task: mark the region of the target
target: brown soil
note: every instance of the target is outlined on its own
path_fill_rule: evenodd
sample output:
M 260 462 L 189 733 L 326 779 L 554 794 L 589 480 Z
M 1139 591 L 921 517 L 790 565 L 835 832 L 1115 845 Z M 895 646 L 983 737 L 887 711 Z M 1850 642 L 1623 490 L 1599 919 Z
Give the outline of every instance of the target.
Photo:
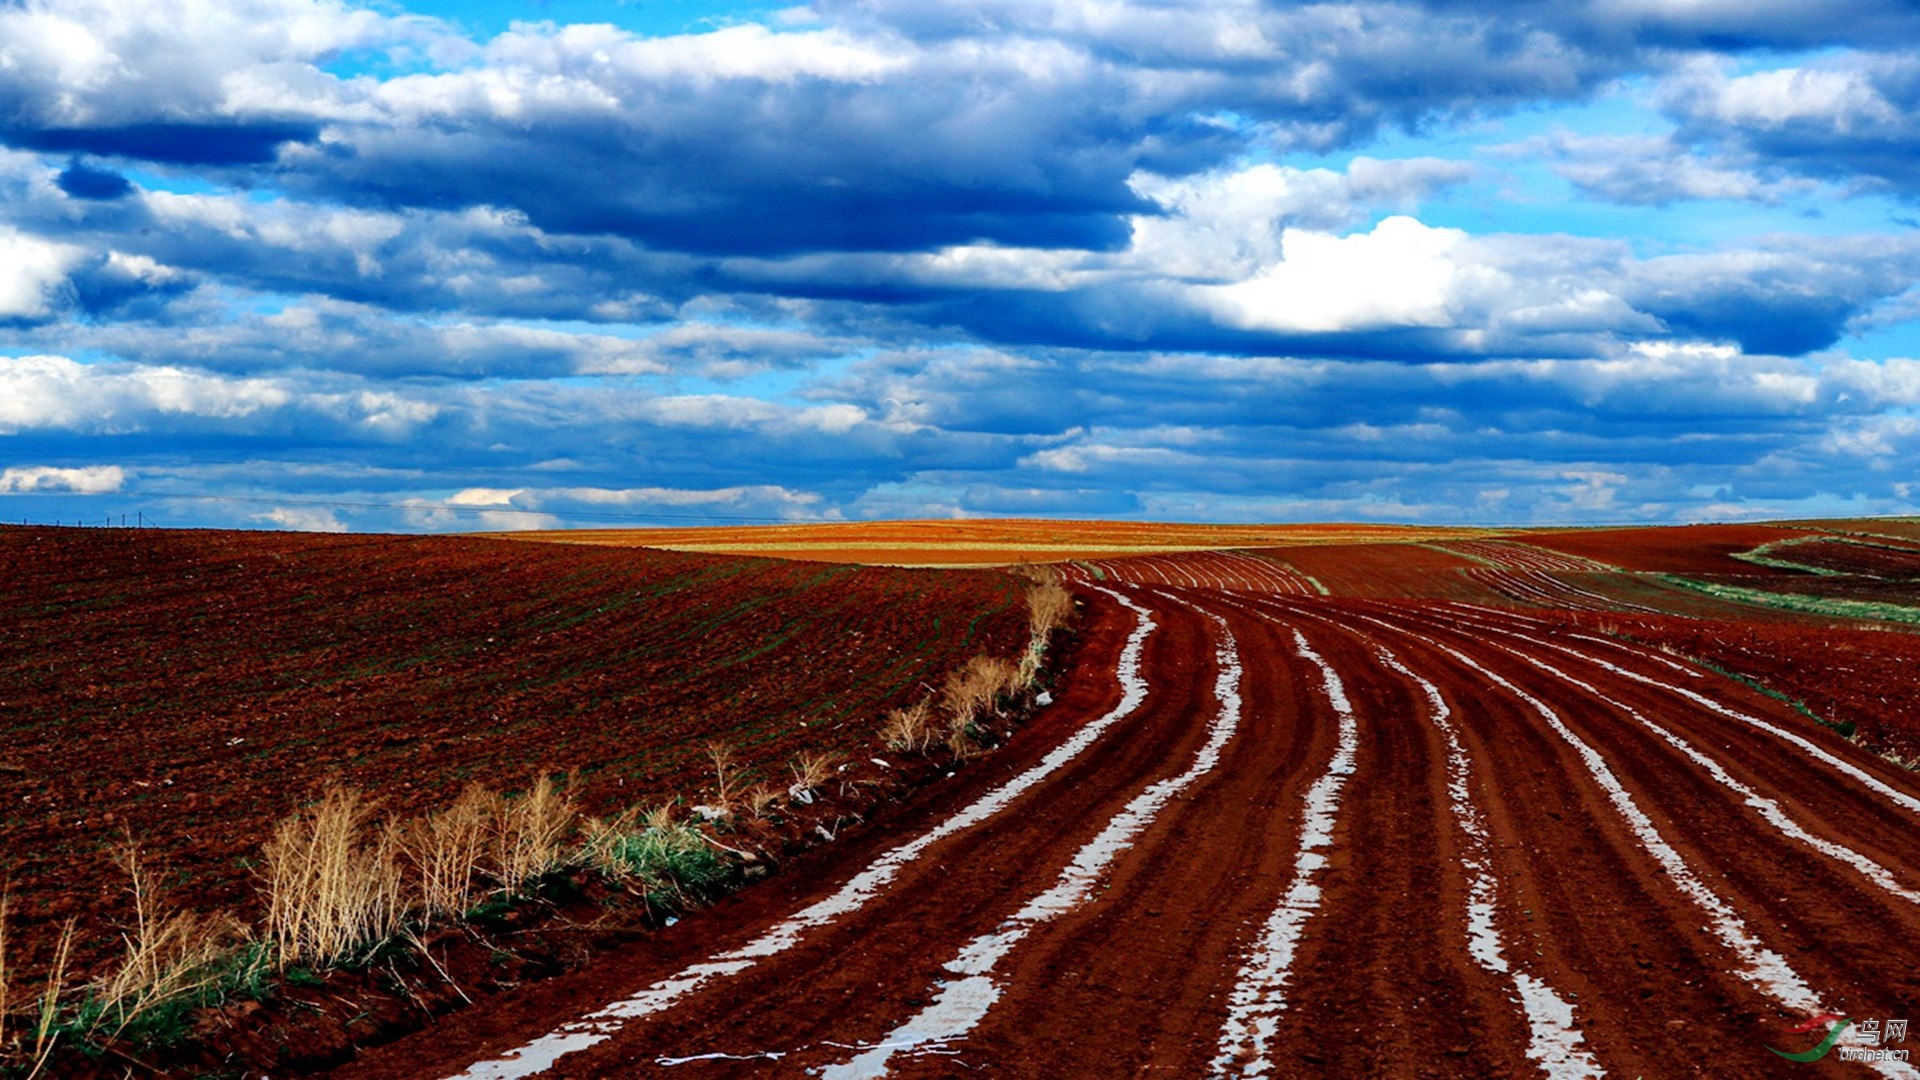
M 1808 1018 L 1779 984 L 1753 975 L 1741 934 L 1791 967 L 1821 1009 L 1854 1018 L 1907 1018 L 1920 981 L 1901 943 L 1919 939 L 1920 852 L 1920 777 L 1849 743 L 1789 703 L 1680 658 L 1700 657 L 1834 718 L 1894 733 L 1920 702 L 1920 637 L 1722 604 L 1711 620 L 1628 607 L 1683 593 L 1620 575 L 1482 562 L 1460 579 L 1503 600 L 1497 605 L 1341 594 L 1292 552 L 1092 560 L 1068 572 L 1093 609 L 1059 697 L 991 756 L 868 813 L 874 820 L 785 863 L 777 876 L 673 927 L 582 938 L 564 973 L 523 986 L 457 1009 L 414 968 L 422 992 L 452 1010 L 425 1032 L 364 1052 L 333 1071 L 341 1077 L 449 1076 L 561 1031 L 594 1037 L 537 1076 L 808 1076 L 893 1038 L 890 1076 L 1207 1076 L 1237 996 L 1261 992 L 1243 974 L 1269 924 L 1295 927 L 1265 997 L 1279 999 L 1265 1055 L 1271 1076 L 1520 1077 L 1540 1075 L 1518 979 L 1549 987 L 1569 1005 L 1579 1047 L 1612 1075 L 1742 1077 L 1780 1073 L 1769 1045 L 1798 1051 L 1817 1039 L 1788 1030 Z M 1146 697 L 1125 713 L 1117 669 L 1131 619 L 1104 589 L 1152 612 L 1140 666 Z M 902 1028 L 948 993 L 971 987 L 987 1007 L 966 1030 Z M 1216 693 L 1229 641 L 1238 655 L 1238 725 L 1212 758 L 1205 750 L 1227 703 Z M 1440 715 L 1399 663 L 1436 685 L 1466 758 L 1465 786 L 1454 788 Z M 240 1059 L 277 1076 L 323 1066 L 234 1035 Z M 1490 964 L 1472 913 L 1475 873 L 1498 886 L 1487 907 L 1506 969 Z M 859 898 L 790 922 L 878 866 L 888 868 Z M 1665 538 L 1640 549 L 1648 571 L 1685 569 Z M 484 961 L 447 949 L 455 980 L 484 979 Z M 1016 779 L 1031 786 L 993 812 L 967 810 Z M 1338 771 L 1344 699 L 1357 740 L 1350 771 Z M 1318 857 L 1303 855 L 1315 807 L 1327 817 Z M 1094 842 L 1131 813 L 1139 825 L 1117 847 Z M 1836 1056 L 1796 1069 L 1808 1076 L 1851 1075 Z M 1477 845 L 1454 809 L 1463 797 L 1485 827 Z M 1760 805 L 1782 811 L 1818 845 L 1772 825 Z M 1336 673 L 1337 695 L 1302 643 Z
M 1600 529 L 1558 533 L 1528 533 L 1523 540 L 1529 545 L 1586 558 L 1629 570 L 1680 573 L 1733 573 L 1761 575 L 1791 573 L 1739 561 L 1732 557 L 1762 544 L 1798 536 L 1813 535 L 1813 530 L 1771 525 L 1694 525 L 1652 528 Z
M 457 538 L 5 528 L 0 542 L 0 871 L 12 884 L 8 961 L 19 971 L 38 970 L 61 920 L 79 918 L 78 971 L 91 972 L 118 946 L 117 929 L 129 915 L 110 849 L 131 837 L 183 906 L 252 914 L 256 888 L 251 867 L 275 820 L 335 781 L 375 794 L 390 812 L 412 815 L 447 803 L 469 781 L 518 790 L 536 775 L 575 775 L 579 800 L 595 814 L 682 796 L 697 801 L 714 783 L 704 747 L 715 739 L 739 749 L 746 780 L 788 784 L 786 761 L 802 749 L 844 754 L 853 764 L 843 779 L 868 782 L 885 773 L 870 762 L 881 717 L 978 651 L 1012 656 L 1025 644 L 1024 584 L 1001 573 L 936 573 Z
M 1028 928 L 989 971 L 994 998 L 976 1026 L 894 1056 L 889 1075 L 1059 1077 L 1206 1074 L 1255 935 L 1287 895 L 1303 833 L 1306 795 L 1336 753 L 1338 714 L 1294 637 L 1301 634 L 1338 673 L 1355 713 L 1359 743 L 1284 983 L 1269 1054 L 1274 1076 L 1532 1076 L 1526 1020 L 1510 980 L 1473 959 L 1460 829 L 1449 804 L 1445 750 L 1424 696 L 1380 659 L 1383 648 L 1438 685 L 1460 726 L 1499 891 L 1493 914 L 1512 968 L 1552 986 L 1571 1005 L 1583 1048 L 1615 1075 L 1749 1077 L 1777 1070 L 1769 1044 L 1799 1049 L 1811 1041 L 1786 1030 L 1805 1018 L 1741 972 L 1747 964 L 1632 829 L 1573 747 L 1495 673 L 1548 707 L 1601 756 L 1639 812 L 1740 925 L 1787 960 L 1829 1010 L 1897 1018 L 1920 993 L 1920 978 L 1893 943 L 1920 934 L 1920 908 L 1768 824 L 1745 800 L 1630 714 L 1659 718 L 1818 837 L 1870 857 L 1908 887 L 1920 886 L 1920 842 L 1910 811 L 1778 738 L 1706 709 L 1666 687 L 1679 685 L 1805 738 L 1913 798 L 1920 780 L 1846 743 L 1788 706 L 1729 679 L 1677 673 L 1645 646 L 1592 644 L 1535 621 L 1425 603 L 1332 599 L 1275 588 L 1260 597 L 1241 579 L 1219 585 L 1118 585 L 1159 623 L 1145 650 L 1146 703 L 1003 812 L 930 844 L 866 903 L 737 968 L 726 968 L 667 1007 L 601 1025 L 604 1042 L 561 1057 L 543 1076 L 806 1075 L 894 1037 L 953 981 L 963 945 L 1016 924 L 1130 800 L 1190 768 L 1218 710 L 1216 656 L 1230 632 L 1243 665 L 1241 724 L 1215 765 L 1156 814 L 1072 905 Z M 359 1060 L 342 1077 L 449 1075 L 727 954 L 838 887 L 889 848 L 922 834 L 1110 708 L 1117 688 L 1089 650 L 1066 698 L 984 770 L 937 789 L 880 835 L 823 853 L 799 873 L 485 1013 L 471 1012 Z M 1843 1074 L 1831 1061 L 1803 1068 L 1809 1076 Z M 1225 575 L 1213 561 L 1190 572 Z
M 1361 544 L 1275 548 L 1262 553 L 1287 563 L 1322 583 L 1332 595 L 1350 597 L 1407 598 L 1420 597 L 1455 599 L 1470 602 L 1497 602 L 1501 596 L 1472 581 L 1467 573 L 1478 565 L 1468 558 L 1426 544 L 1366 543 Z
M 1003 519 L 835 523 L 740 527 L 540 531 L 497 534 L 504 539 L 742 554 L 836 562 L 932 566 L 1045 562 L 1079 558 L 1113 558 L 1153 553 L 1270 546 L 1280 544 L 1343 544 L 1378 541 L 1418 541 L 1486 535 L 1490 530 L 1392 525 L 1326 524 L 1237 525 Z

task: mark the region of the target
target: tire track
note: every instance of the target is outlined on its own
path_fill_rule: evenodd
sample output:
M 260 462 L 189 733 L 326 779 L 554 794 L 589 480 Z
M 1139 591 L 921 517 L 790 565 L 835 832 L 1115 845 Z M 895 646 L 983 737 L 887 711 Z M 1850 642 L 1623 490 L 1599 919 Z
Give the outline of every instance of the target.
M 1436 684 L 1415 671 L 1385 645 L 1368 640 L 1380 663 L 1418 688 L 1426 703 L 1428 720 L 1444 739 L 1446 754 L 1446 788 L 1454 825 L 1464 840 L 1461 862 L 1468 876 L 1468 953 L 1483 969 L 1508 981 L 1525 1014 L 1528 1031 L 1527 1055 L 1552 1080 L 1579 1080 L 1607 1075 L 1586 1047 L 1569 1002 L 1545 980 L 1525 970 L 1516 970 L 1506 957 L 1497 913 L 1499 891 L 1488 828 L 1472 794 L 1474 768 L 1449 704 Z
M 1246 963 L 1237 975 L 1212 1068 L 1213 1075 L 1264 1076 L 1274 1069 L 1269 1055 L 1279 1014 L 1287 1008 L 1285 990 L 1297 946 L 1306 924 L 1318 910 L 1322 892 L 1316 879 L 1328 861 L 1322 849 L 1330 848 L 1342 791 L 1354 771 L 1358 742 L 1358 724 L 1341 678 L 1298 630 L 1293 631 L 1297 653 L 1320 670 L 1322 689 L 1338 716 L 1338 741 L 1333 759 L 1304 796 L 1304 823 L 1294 862 L 1293 876 L 1280 904 L 1266 922 Z
M 458 1080 L 514 1080 L 546 1072 L 562 1057 L 608 1041 L 630 1022 L 663 1011 L 714 981 L 738 974 L 793 947 L 809 932 L 832 923 L 868 904 L 892 882 L 902 868 L 922 857 L 929 847 L 994 817 L 1081 754 L 1112 727 L 1134 713 L 1147 700 L 1148 688 L 1140 670 L 1142 650 L 1156 626 L 1148 610 L 1115 591 L 1101 590 L 1132 612 L 1137 621 L 1121 653 L 1116 676 L 1123 689 L 1121 700 L 1110 712 L 1084 727 L 1031 768 L 913 840 L 892 849 L 829 896 L 805 908 L 744 945 L 685 968 L 631 996 L 610 1003 L 500 1057 L 475 1064 L 457 1074 Z
M 1817 745 L 1732 688 L 1668 659 L 1584 634 L 1554 640 L 1552 621 L 1461 605 L 1336 599 L 1232 552 L 1090 562 L 1115 587 L 1093 586 L 1135 615 L 1119 661 L 1119 700 L 1003 784 L 981 783 L 907 843 L 871 842 L 873 857 L 741 933 L 740 944 L 649 969 L 668 973 L 533 1040 L 460 1076 L 627 1075 L 694 1068 L 698 1075 L 948 1076 L 985 1068 L 1005 1076 L 1750 1076 L 1775 1063 L 1762 1044 L 1803 1015 L 1906 1004 L 1878 996 L 1920 985 L 1899 945 L 1920 933 L 1920 802 L 1901 781 Z M 1686 1039 L 1718 1022 L 1728 1034 L 1710 1057 Z M 1518 565 L 1505 573 L 1552 582 L 1563 567 Z M 1880 1076 L 1920 1077 L 1903 1063 L 1879 1063 Z
M 1558 710 L 1463 652 L 1427 638 L 1427 642 L 1523 702 L 1575 752 L 1646 854 L 1650 855 L 1673 886 L 1706 916 L 1706 928 L 1739 963 L 1734 972 L 1753 990 L 1792 1014 L 1817 1015 L 1829 1012 L 1823 1000 L 1784 956 L 1765 944 L 1733 906 L 1711 889 L 1661 832 L 1600 753 L 1568 727 Z M 1899 1062 L 1875 1062 L 1868 1066 L 1885 1077 L 1912 1077 L 1920 1074 Z
M 1219 710 L 1208 728 L 1209 736 L 1185 772 L 1153 784 L 1130 801 L 1094 838 L 1081 847 L 1053 885 L 1031 899 L 1005 923 L 967 943 L 943 968 L 959 978 L 938 985 L 930 1005 L 889 1033 L 879 1045 L 820 1073 L 827 1080 L 863 1080 L 886 1075 L 888 1062 L 897 1054 L 944 1045 L 969 1033 L 985 1016 L 1002 994 L 992 975 L 1002 960 L 1035 930 L 1084 904 L 1097 880 L 1173 800 L 1217 766 L 1227 742 L 1237 733 L 1240 721 L 1242 669 L 1233 637 L 1224 620 L 1212 615 L 1221 636 L 1215 659 L 1220 671 L 1214 691 Z
M 1814 759 L 1853 779 L 1906 811 L 1920 815 L 1920 798 L 1894 786 L 1817 745 L 1805 737 L 1759 717 L 1724 704 L 1688 688 L 1664 682 L 1592 655 L 1575 653 L 1614 675 L 1676 695 L 1718 715 L 1772 735 Z M 1664 657 L 1629 648 L 1619 643 L 1583 634 L 1574 634 L 1576 639 L 1609 647 L 1632 656 L 1636 660 L 1655 664 L 1699 678 L 1700 674 Z M 1537 647 L 1565 651 L 1567 647 L 1524 635 L 1522 639 Z M 1499 631 L 1498 627 L 1476 624 L 1475 629 Z

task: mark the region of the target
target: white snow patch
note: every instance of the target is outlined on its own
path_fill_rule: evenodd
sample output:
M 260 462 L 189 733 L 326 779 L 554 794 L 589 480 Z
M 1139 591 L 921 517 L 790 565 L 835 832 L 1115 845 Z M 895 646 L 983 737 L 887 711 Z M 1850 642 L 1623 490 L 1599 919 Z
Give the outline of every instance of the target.
M 1716 713 L 1774 735 L 1849 776 L 1908 810 L 1920 814 L 1920 799 L 1898 789 L 1819 747 L 1805 738 L 1762 719 L 1729 707 L 1696 692 L 1612 664 L 1591 654 L 1575 652 L 1564 646 L 1527 636 L 1520 636 L 1521 640 L 1562 651 L 1589 661 L 1625 678 L 1679 695 Z M 1602 645 L 1698 678 L 1698 673 L 1675 661 L 1651 653 L 1631 649 L 1621 643 L 1584 634 L 1571 634 L 1574 639 Z
M 1491 873 L 1492 859 L 1487 830 L 1470 791 L 1471 762 L 1443 696 L 1432 682 L 1414 672 L 1383 647 L 1375 646 L 1381 661 L 1419 686 L 1429 702 L 1431 719 L 1446 740 L 1448 760 L 1448 796 L 1457 825 L 1467 838 L 1467 854 L 1463 861 L 1471 882 L 1468 909 L 1469 953 L 1484 970 L 1511 977 L 1526 1016 L 1530 1032 L 1527 1054 L 1554 1080 L 1602 1077 L 1606 1074 L 1595 1058 L 1580 1046 L 1584 1036 L 1574 1020 L 1572 1005 L 1543 980 L 1524 972 L 1513 972 L 1505 957 L 1496 921 L 1497 882 Z
M 1817 996 L 1782 957 L 1760 943 L 1735 911 L 1696 876 L 1692 869 L 1662 835 L 1609 768 L 1604 758 L 1564 724 L 1557 711 L 1466 655 L 1429 639 L 1424 639 L 1523 701 L 1574 749 L 1643 846 L 1661 866 L 1677 888 L 1709 915 L 1708 927 L 1745 966 L 1737 973 L 1753 987 L 1795 1012 L 1814 1014 L 1826 1011 Z
M 1240 688 L 1242 669 L 1233 637 L 1224 620 L 1208 612 L 1223 637 L 1216 654 L 1219 670 L 1214 691 L 1221 707 L 1209 726 L 1209 740 L 1199 749 L 1187 770 L 1178 776 L 1158 781 L 1134 797 L 1096 836 L 1081 847 L 1053 885 L 1037 895 L 998 928 L 967 943 L 944 967 L 961 978 L 940 983 L 931 1004 L 888 1034 L 883 1043 L 847 1061 L 829 1067 L 820 1074 L 826 1080 L 865 1080 L 886 1075 L 888 1060 L 897 1053 L 961 1038 L 985 1017 L 1001 994 L 991 975 L 996 965 L 1037 927 L 1082 905 L 1101 876 L 1156 818 L 1165 805 L 1217 766 L 1221 752 L 1237 731 L 1241 709 Z
M 1357 721 L 1339 676 L 1296 628 L 1294 632 L 1297 652 L 1321 669 L 1324 691 L 1338 715 L 1338 745 L 1325 773 L 1306 792 L 1301 844 L 1291 885 L 1268 921 L 1253 953 L 1239 973 L 1212 1068 L 1216 1076 L 1235 1071 L 1247 1076 L 1266 1076 L 1274 1065 L 1267 1057 L 1268 1045 L 1277 1029 L 1278 1016 L 1287 1006 L 1284 992 L 1295 950 L 1305 924 L 1318 908 L 1321 892 L 1313 878 L 1328 860 L 1317 849 L 1331 846 L 1340 794 L 1347 778 L 1354 770 L 1358 739 Z
M 1542 661 L 1501 646 L 1496 646 L 1588 693 L 1630 717 L 1682 753 L 1708 773 L 1714 780 L 1742 797 L 1743 801 L 1779 832 L 1853 868 L 1889 893 L 1911 903 L 1920 904 L 1920 893 L 1901 886 L 1891 872 L 1870 858 L 1843 845 L 1811 834 L 1784 810 L 1777 801 L 1761 795 L 1728 773 L 1720 763 L 1701 752 L 1685 740 L 1624 703 L 1610 699 L 1593 686 Z
M 864 906 L 931 845 L 989 819 L 1086 750 L 1109 729 L 1136 711 L 1148 695 L 1140 667 L 1145 641 L 1155 627 L 1149 611 L 1115 591 L 1100 589 L 1135 614 L 1136 622 L 1119 659 L 1117 676 L 1123 690 L 1122 699 L 1105 716 L 1083 727 L 1034 766 L 985 795 L 929 832 L 886 853 L 830 896 L 806 908 L 740 948 L 719 955 L 713 961 L 693 965 L 635 995 L 570 1022 L 498 1059 L 475 1063 L 452 1080 L 516 1080 L 548 1071 L 560 1057 L 607 1040 L 626 1022 L 664 1010 L 711 981 L 752 967 L 755 961 L 789 950 L 811 929 L 824 926 Z

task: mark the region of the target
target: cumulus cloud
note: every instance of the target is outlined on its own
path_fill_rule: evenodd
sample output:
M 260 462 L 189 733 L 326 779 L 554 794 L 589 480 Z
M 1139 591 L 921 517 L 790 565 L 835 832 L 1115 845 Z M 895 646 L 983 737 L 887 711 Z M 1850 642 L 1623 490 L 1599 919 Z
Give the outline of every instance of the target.
M 1451 310 L 1461 286 L 1463 267 L 1448 256 L 1467 237 L 1463 231 L 1428 227 L 1411 218 L 1392 216 L 1368 232 L 1343 236 L 1290 228 L 1280 238 L 1283 257 L 1242 282 L 1196 289 L 1196 300 L 1234 326 L 1302 333 L 1321 333 L 1407 327 L 1444 327 L 1455 323 Z
M 1692 142 L 1731 147 L 1752 160 L 1802 176 L 1830 180 L 1850 186 L 1889 191 L 1910 200 L 1920 196 L 1920 120 L 1920 62 L 1909 47 L 1889 51 L 1849 51 L 1809 63 L 1738 73 L 1719 61 L 1700 61 L 1669 83 L 1665 91 L 1667 111 L 1680 123 L 1680 137 Z
M 274 525 L 285 530 L 322 533 L 343 533 L 350 530 L 330 509 L 310 507 L 280 507 L 261 513 L 252 515 L 252 521 Z
M 0 320 L 40 321 L 52 317 L 63 304 L 69 274 L 80 264 L 83 251 L 71 245 L 50 241 L 0 226 Z
M 1817 186 L 1804 178 L 1765 175 L 1751 156 L 1697 153 L 1681 146 L 1670 136 L 1638 135 L 1583 136 L 1565 130 L 1511 149 L 1514 154 L 1543 153 L 1558 163 L 1554 169 L 1586 196 L 1631 206 L 1667 206 L 1688 200 L 1734 200 L 1776 205 L 1790 197 L 1812 192 Z
M 62 356 L 0 357 L 0 435 L 38 428 L 107 432 L 140 430 L 155 418 L 169 415 L 220 420 L 237 419 L 288 404 L 292 396 L 285 387 L 268 381 L 227 379 L 177 368 L 83 364 Z
M 243 525 L 457 528 L 903 512 L 1557 519 L 1688 517 L 1736 506 L 1906 505 L 1891 465 L 1914 449 L 1915 361 L 1883 358 L 1919 310 L 1920 243 L 1877 222 L 1916 197 L 1920 13 L 1898 0 L 1836 0 L 1815 20 L 1786 0 L 1519 0 L 1494 19 L 1466 0 L 1301 4 L 1167 0 L 826 0 L 784 17 L 662 38 L 601 26 L 526 21 L 484 40 L 431 20 L 329 0 L 26 1 L 0 10 L 0 434 L 12 459 L 58 468 L 108 458 L 149 486 L 275 485 L 289 500 L 271 509 L 192 510 Z M 22 502 L 90 494 L 35 475 L 10 481 Z M 1872 360 L 1830 352 L 1852 335 Z
M 125 470 L 118 466 L 49 467 L 15 467 L 0 470 L 0 493 L 13 494 L 36 492 L 66 491 L 81 494 L 98 494 L 122 491 L 126 478 Z

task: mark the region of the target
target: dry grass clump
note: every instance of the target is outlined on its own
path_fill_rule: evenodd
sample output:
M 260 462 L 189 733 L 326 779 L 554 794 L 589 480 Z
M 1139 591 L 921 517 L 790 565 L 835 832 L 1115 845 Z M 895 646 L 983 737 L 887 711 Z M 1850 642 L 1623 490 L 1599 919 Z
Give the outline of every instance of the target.
M 1027 592 L 1030 631 L 1034 639 L 1043 643 L 1053 631 L 1066 625 L 1074 612 L 1074 601 L 1071 593 L 1056 582 L 1047 582 L 1030 587 Z
M 483 883 L 489 881 L 498 890 L 516 894 L 528 884 L 569 864 L 575 857 L 572 841 L 579 827 L 579 811 L 571 795 L 557 787 L 550 778 L 542 777 L 522 796 L 511 799 L 477 784 L 470 784 L 452 805 L 400 827 L 401 844 L 415 876 L 407 912 L 430 916 L 456 916 L 468 910 L 487 889 Z
M 826 752 L 814 752 L 808 751 L 800 754 L 790 762 L 789 767 L 795 782 L 789 789 L 789 793 L 798 798 L 821 787 L 833 774 L 837 756 Z
M 887 748 L 902 752 L 925 753 L 935 742 L 932 719 L 933 709 L 930 699 L 922 698 L 910 706 L 889 711 L 882 733 Z
M 1000 700 L 1013 694 L 1019 686 L 1019 665 L 1006 659 L 981 655 L 975 657 L 947 677 L 941 691 L 941 706 L 947 717 L 948 727 L 947 745 L 957 755 L 966 755 L 978 746 L 982 732 L 979 721 L 983 714 L 995 711 Z
M 279 966 L 332 962 L 388 937 L 399 929 L 403 915 L 400 831 L 393 827 L 375 828 L 373 806 L 351 789 L 333 788 L 314 806 L 303 809 L 284 820 L 263 849 L 267 906 L 265 937 Z
M 37 1075 L 52 1051 L 58 1036 L 59 998 L 65 981 L 77 920 L 69 919 L 64 926 L 37 1010 L 32 1056 L 34 1061 L 33 1075 Z
M 95 984 L 94 1025 L 111 1028 L 114 1036 L 159 1010 L 199 996 L 232 977 L 233 957 L 247 934 L 239 922 L 225 913 L 208 916 L 185 912 L 163 913 L 160 897 L 131 845 L 119 852 L 119 860 L 131 879 L 135 920 L 131 934 L 122 934 L 128 952 L 118 969 Z
M 735 750 L 723 742 L 715 741 L 708 744 L 707 752 L 715 770 L 717 792 L 715 805 L 724 809 L 730 807 L 738 790 L 739 771 L 736 766 Z
M 468 785 L 452 805 L 412 822 L 403 832 L 403 846 L 416 874 L 414 901 L 427 917 L 458 915 L 468 909 L 476 892 L 476 878 L 482 871 L 482 862 L 493 845 L 491 835 L 500 797 L 478 783 Z
M 978 749 L 982 736 L 981 717 L 998 710 L 1008 700 L 1037 688 L 1042 663 L 1053 632 L 1067 625 L 1074 613 L 1073 595 L 1059 584 L 1058 574 L 1050 566 L 1022 565 L 1014 570 L 1035 583 L 1026 592 L 1030 634 L 1028 645 L 1017 661 L 978 655 L 948 675 L 937 694 L 888 713 L 880 734 L 886 746 L 900 752 L 925 753 L 937 742 L 944 742 L 956 756 L 966 756 Z M 945 736 L 940 738 L 935 709 L 945 718 Z
M 1065 626 L 1074 613 L 1074 602 L 1071 594 L 1054 580 L 1032 586 L 1027 593 L 1030 635 L 1029 643 L 1020 660 L 1017 680 L 1019 687 L 1032 688 L 1038 681 L 1039 671 L 1053 632 Z
M 11 973 L 8 967 L 6 950 L 7 942 L 7 924 L 10 905 L 10 890 L 0 889 L 0 1053 L 4 1053 L 7 1046 L 6 1034 L 7 1020 L 11 1003 L 10 996 L 10 981 Z
M 764 784 L 757 784 L 746 793 L 744 800 L 749 811 L 756 820 L 765 820 L 780 797 L 780 793 Z
M 497 798 L 494 819 L 494 866 L 499 887 L 513 893 L 533 880 L 558 869 L 570 861 L 568 842 L 579 825 L 579 811 L 571 796 L 558 790 L 550 778 L 542 776 L 528 792 L 515 799 Z

